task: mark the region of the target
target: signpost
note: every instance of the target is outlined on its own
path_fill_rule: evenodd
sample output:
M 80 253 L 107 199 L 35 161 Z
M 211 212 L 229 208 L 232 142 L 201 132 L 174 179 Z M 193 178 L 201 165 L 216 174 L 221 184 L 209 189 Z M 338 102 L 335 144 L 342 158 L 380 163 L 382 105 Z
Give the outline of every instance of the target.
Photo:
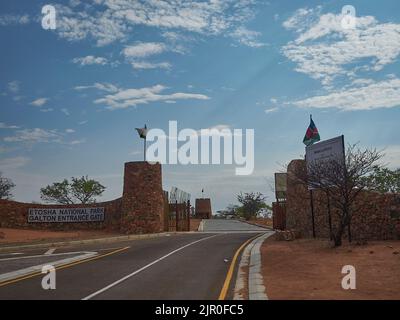
M 314 144 L 306 147 L 306 162 L 308 173 L 312 169 L 313 165 L 320 165 L 324 163 L 324 162 L 328 163 L 331 161 L 342 162 L 345 167 L 345 157 L 344 136 L 342 135 L 337 137 Z M 314 205 L 313 202 L 313 189 L 315 189 L 315 186 L 310 186 L 309 184 L 308 188 L 310 193 L 310 201 L 312 220 L 312 224 L 313 236 L 315 239 Z M 328 215 L 328 219 L 330 231 L 330 237 L 332 234 L 332 228 L 330 206 L 330 200 L 328 194 L 327 203 Z M 351 238 L 350 233 L 349 229 L 349 238 Z

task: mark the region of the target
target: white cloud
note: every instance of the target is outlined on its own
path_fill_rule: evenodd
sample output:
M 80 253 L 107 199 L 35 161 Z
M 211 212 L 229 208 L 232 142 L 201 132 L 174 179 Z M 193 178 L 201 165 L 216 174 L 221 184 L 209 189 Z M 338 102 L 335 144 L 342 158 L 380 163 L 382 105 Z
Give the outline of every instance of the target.
M 77 86 L 73 89 L 80 91 L 78 90 L 95 89 L 96 89 L 107 92 L 113 93 L 118 91 L 119 89 L 115 85 L 108 83 L 95 83 L 94 85 L 88 86 Z
M 46 112 L 51 112 L 55 109 L 51 108 L 44 108 L 46 109 L 41 108 L 40 111 L 41 112 L 48 113 Z
M 0 26 L 19 25 L 24 25 L 29 23 L 30 22 L 30 18 L 28 14 L 22 15 L 6 14 L 0 16 Z
M 38 107 L 40 107 L 44 105 L 48 102 L 49 99 L 47 98 L 39 98 L 35 100 L 30 103 L 32 105 Z
M 74 58 L 72 61 L 73 63 L 78 64 L 82 66 L 91 65 L 105 65 L 109 62 L 108 61 L 106 58 L 102 57 L 96 57 L 91 55 L 87 55 L 89 56 Z
M 73 129 L 69 129 L 71 128 L 67 129 L 64 131 L 67 133 L 73 133 L 76 131 Z
M 55 130 L 47 130 L 39 128 L 32 129 L 25 129 L 16 131 L 15 135 L 6 137 L 4 139 L 5 142 L 14 142 L 37 143 L 61 142 L 61 135 Z
M 136 69 L 154 69 L 158 68 L 165 69 L 171 69 L 171 64 L 167 62 L 155 63 L 148 62 L 144 61 L 135 61 L 131 63 L 133 68 Z
M 70 116 L 70 113 L 68 109 L 66 108 L 61 108 L 63 109 L 59 110 L 67 116 Z
M 400 106 L 400 79 L 392 79 L 384 81 L 369 83 L 363 86 L 348 89 L 344 89 L 332 92 L 326 95 L 317 96 L 293 102 L 294 105 L 300 107 L 323 108 L 336 108 L 347 111 L 354 110 L 367 110 L 379 108 L 388 108 Z
M 91 38 L 95 40 L 98 46 L 106 45 L 116 41 L 127 41 L 128 35 L 132 33 L 134 27 L 140 25 L 159 29 L 164 33 L 170 30 L 190 32 L 205 35 L 227 35 L 253 18 L 255 14 L 254 0 L 247 0 L 243 1 L 231 0 L 218 1 L 214 0 L 204 1 L 142 1 L 120 0 L 116 1 L 108 0 L 97 0 L 91 5 L 77 3 L 73 8 L 62 5 L 57 5 L 58 18 L 57 23 L 57 31 L 60 37 L 73 41 Z M 256 42 L 249 42 L 252 46 Z
M 265 113 L 270 114 L 268 113 L 272 113 L 278 111 L 278 107 L 275 107 L 271 108 L 265 109 Z
M 259 48 L 265 46 L 266 46 L 266 44 L 258 41 L 257 39 L 262 34 L 259 32 L 250 30 L 245 27 L 241 26 L 235 30 L 232 34 L 233 38 L 237 39 L 238 42 L 247 46 L 255 48 Z
M 13 125 L 8 125 L 2 122 L 0 122 L 0 129 L 17 129 L 20 127 Z
M 86 142 L 86 139 L 82 139 L 78 140 L 74 140 L 68 143 L 70 145 L 77 145 L 82 144 Z
M 18 81 L 12 81 L 8 83 L 8 87 L 7 85 L 9 91 L 13 93 L 18 93 L 20 89 L 20 82 Z
M 396 60 L 400 53 L 400 24 L 390 23 L 378 23 L 373 16 L 357 17 L 357 27 L 353 29 L 342 29 L 341 24 L 342 15 L 330 13 L 319 15 L 321 9 L 299 9 L 294 15 L 283 23 L 286 28 L 293 29 L 298 33 L 298 37 L 283 47 L 283 54 L 296 64 L 296 71 L 304 73 L 315 79 L 320 80 L 328 89 L 333 80 L 340 75 L 355 77 L 359 71 L 377 71 Z M 351 63 L 358 63 L 357 67 L 351 67 Z M 362 66 L 359 65 L 362 60 Z
M 105 104 L 107 108 L 111 110 L 132 107 L 142 104 L 147 104 L 152 102 L 167 101 L 171 100 L 173 101 L 178 100 L 191 99 L 202 100 L 206 100 L 211 99 L 207 96 L 202 94 L 186 93 L 176 92 L 178 93 L 164 94 L 160 94 L 168 88 L 162 85 L 155 85 L 155 86 L 136 89 L 119 89 L 116 93 L 111 95 L 107 95 L 102 98 L 93 101 L 97 104 Z
M 147 43 L 137 43 L 137 44 L 125 47 L 123 51 L 122 50 L 123 55 L 127 58 L 142 58 L 162 53 L 166 50 L 166 46 L 162 43 L 149 42 Z
M 11 158 L 0 159 L 0 171 L 6 170 L 15 169 L 25 166 L 30 160 L 29 158 L 20 156 L 19 157 L 15 157 Z

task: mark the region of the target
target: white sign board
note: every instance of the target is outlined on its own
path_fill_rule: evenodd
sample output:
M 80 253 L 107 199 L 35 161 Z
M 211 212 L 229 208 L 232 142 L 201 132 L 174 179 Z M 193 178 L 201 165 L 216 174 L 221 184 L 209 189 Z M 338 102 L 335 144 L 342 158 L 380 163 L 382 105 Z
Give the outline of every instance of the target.
M 334 138 L 317 143 L 306 147 L 306 160 L 307 170 L 311 169 L 313 164 L 318 164 L 318 165 L 322 162 L 334 161 L 339 162 L 345 162 L 344 136 L 340 136 L 335 138 Z M 308 185 L 308 189 L 312 190 L 316 188 Z
M 105 207 L 98 207 L 96 208 L 58 208 L 54 209 L 48 208 L 30 208 L 28 212 L 28 223 L 62 223 L 95 222 L 99 222 L 104 221 L 105 213 Z
M 345 154 L 344 153 L 344 139 L 343 135 L 338 137 L 334 138 L 317 143 L 306 147 L 306 159 L 307 165 L 318 162 L 323 161 L 344 161 Z

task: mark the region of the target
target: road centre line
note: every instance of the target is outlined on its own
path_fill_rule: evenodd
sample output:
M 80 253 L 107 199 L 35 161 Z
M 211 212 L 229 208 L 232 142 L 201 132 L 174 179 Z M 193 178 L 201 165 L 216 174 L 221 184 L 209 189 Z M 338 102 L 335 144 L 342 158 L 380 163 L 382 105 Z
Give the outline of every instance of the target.
M 169 253 L 159 258 L 139 269 L 127 275 L 120 279 L 101 289 L 81 299 L 84 300 L 89 300 L 94 297 L 110 289 L 115 286 L 132 277 L 147 269 L 157 263 L 178 252 L 188 247 L 203 241 L 219 236 L 219 234 L 218 234 L 211 236 L 200 239 L 192 242 L 172 251 Z
M 57 271 L 77 265 L 95 260 L 115 254 L 128 249 L 131 247 L 127 247 L 121 248 L 110 252 L 85 259 L 65 264 L 63 264 L 59 266 L 54 266 Z M 40 271 L 38 272 L 34 272 L 30 274 L 19 277 L 16 278 L 11 280 L 7 280 L 3 282 L 0 281 L 0 287 L 4 286 L 18 282 L 35 277 L 42 274 Z

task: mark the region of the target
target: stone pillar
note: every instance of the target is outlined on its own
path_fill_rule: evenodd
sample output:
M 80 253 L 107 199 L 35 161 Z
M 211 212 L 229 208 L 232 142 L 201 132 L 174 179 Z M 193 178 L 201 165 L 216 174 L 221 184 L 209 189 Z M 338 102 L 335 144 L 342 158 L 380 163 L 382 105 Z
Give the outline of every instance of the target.
M 163 231 L 163 200 L 162 178 L 161 163 L 151 164 L 147 162 L 142 161 L 138 162 L 131 162 L 125 163 L 124 178 L 124 183 L 121 214 L 121 232 L 128 234 L 132 234 L 155 233 Z
M 211 202 L 209 198 L 203 198 L 199 199 L 196 199 L 195 206 L 195 217 L 201 219 L 211 219 L 212 217 L 212 215 Z

